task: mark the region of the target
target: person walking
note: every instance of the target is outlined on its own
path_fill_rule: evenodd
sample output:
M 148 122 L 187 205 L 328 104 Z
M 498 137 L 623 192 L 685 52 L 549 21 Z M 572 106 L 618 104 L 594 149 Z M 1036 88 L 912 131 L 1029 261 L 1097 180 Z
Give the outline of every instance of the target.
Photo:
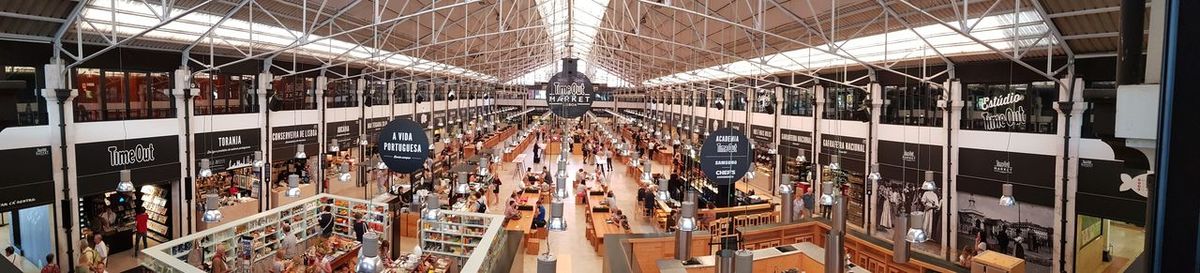
M 54 254 L 47 254 L 45 259 L 46 265 L 41 269 L 40 273 L 61 273 L 61 270 L 55 261 L 55 257 Z
M 148 216 L 144 207 L 138 207 L 136 211 L 135 222 L 136 227 L 133 239 L 134 250 L 135 250 L 134 254 L 135 258 L 140 256 L 140 250 L 148 247 L 147 239 L 148 225 Z
M 99 255 L 91 246 L 89 242 L 85 240 L 79 242 L 80 254 L 79 258 L 76 263 L 75 273 L 92 273 L 91 271 L 94 265 L 100 260 Z M 199 251 L 198 248 L 192 251 Z
M 103 236 L 100 234 L 95 234 L 93 238 L 93 247 L 96 252 L 99 256 L 99 263 L 107 263 L 107 259 L 109 254 L 109 248 L 107 244 L 103 240 Z

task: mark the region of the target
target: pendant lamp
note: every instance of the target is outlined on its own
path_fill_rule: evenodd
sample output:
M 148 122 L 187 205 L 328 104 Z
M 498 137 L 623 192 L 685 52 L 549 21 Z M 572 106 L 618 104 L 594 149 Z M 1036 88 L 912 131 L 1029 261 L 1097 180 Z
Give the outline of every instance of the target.
M 379 235 L 372 231 L 368 231 L 363 236 L 357 264 L 355 268 L 355 273 L 378 273 L 381 268 L 381 259 L 379 255 L 380 250 Z
M 422 219 L 427 220 L 433 221 L 438 220 L 440 212 L 440 202 L 436 194 L 430 194 L 425 196 L 425 207 L 422 213 Z
M 908 229 L 906 234 L 905 241 L 912 243 L 921 243 L 927 241 L 928 237 L 926 231 L 923 230 L 925 215 L 923 211 L 916 211 L 908 215 Z
M 344 163 L 339 166 L 339 171 L 338 180 L 342 182 L 346 182 L 350 180 L 351 176 L 351 172 L 350 174 L 349 169 L 350 164 L 348 163 Z
M 256 168 L 261 168 L 265 165 L 265 161 L 263 152 L 261 151 L 255 151 L 254 154 L 254 159 L 253 166 Z
M 550 218 L 547 224 L 548 231 L 566 231 L 567 227 L 567 224 L 563 218 L 563 207 L 564 207 L 562 199 L 558 198 L 554 198 L 551 203 L 551 211 Z
M 329 144 L 328 151 L 332 153 L 335 153 L 340 151 L 340 148 L 339 143 L 337 139 L 332 139 Z
M 294 156 L 297 159 L 305 159 L 308 157 L 305 152 L 305 149 L 304 144 L 298 144 L 296 150 L 297 148 L 297 150 Z
M 1002 206 L 1009 207 L 1013 206 L 1017 203 L 1013 195 L 1013 184 L 1002 184 L 1002 195 L 1000 198 L 1000 203 Z
M 936 181 L 934 181 L 934 172 L 932 171 L 926 171 L 925 174 L 925 178 L 921 185 L 921 189 L 927 191 L 934 191 L 938 189 L 938 187 Z
M 217 222 L 222 220 L 223 216 L 219 210 L 220 204 L 218 196 L 215 194 L 206 194 L 205 197 L 205 210 L 202 215 L 202 221 L 208 223 Z
M 287 177 L 288 183 L 288 188 L 285 192 L 285 197 L 300 197 L 300 190 L 298 185 L 300 177 L 296 174 L 292 174 Z
M 211 163 L 210 159 L 201 159 L 199 168 L 200 168 L 199 172 L 199 176 L 203 178 L 211 177 L 213 174 L 211 168 Z
M 135 187 L 131 180 L 131 171 L 127 169 L 119 171 L 119 181 L 116 188 L 117 192 L 122 193 L 127 193 L 135 191 Z

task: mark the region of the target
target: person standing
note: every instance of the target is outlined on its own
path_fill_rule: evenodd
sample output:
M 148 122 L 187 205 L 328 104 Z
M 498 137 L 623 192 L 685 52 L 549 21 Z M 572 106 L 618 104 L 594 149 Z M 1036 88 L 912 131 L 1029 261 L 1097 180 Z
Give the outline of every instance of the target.
M 109 248 L 103 240 L 103 236 L 100 234 L 95 234 L 93 238 L 93 242 L 94 249 L 98 255 L 100 263 L 107 263 L 107 259 L 109 254 Z
M 80 251 L 80 255 L 75 268 L 74 273 L 90 273 L 95 263 L 99 261 L 99 256 L 87 240 L 84 240 L 79 242 Z M 198 246 L 193 252 L 199 251 Z
M 607 166 L 609 172 L 613 172 L 613 165 L 612 160 L 613 154 L 611 150 L 611 149 L 605 151 L 606 164 L 606 168 Z
M 353 231 L 354 231 L 356 240 L 361 243 L 363 241 L 363 237 L 366 231 L 366 224 L 361 213 L 356 213 L 354 218 Z
M 148 216 L 144 207 L 139 207 L 136 209 L 135 224 L 136 227 L 133 239 L 134 249 L 135 250 L 134 254 L 135 258 L 139 256 L 140 250 L 148 247 L 147 239 L 148 225 Z
M 226 247 L 223 243 L 219 243 L 216 247 L 216 251 L 211 259 L 211 273 L 229 273 L 230 271 L 229 266 L 226 259 Z M 92 272 L 95 273 L 100 273 L 98 272 Z
M 333 227 L 334 223 L 332 214 L 329 206 L 325 206 L 322 212 L 319 216 L 318 223 L 321 228 L 321 236 L 327 238 L 332 235 L 333 231 Z
M 803 219 L 804 211 L 804 203 L 803 196 L 795 196 L 792 201 L 793 203 L 793 220 Z
M 55 261 L 55 257 L 54 254 L 47 254 L 46 259 L 45 257 L 46 265 L 41 269 L 40 273 L 61 273 L 61 270 Z
M 290 260 L 297 256 L 297 253 L 300 252 L 298 247 L 299 241 L 296 235 L 292 233 L 292 229 L 290 225 L 285 224 L 282 228 L 284 234 L 281 243 L 281 247 L 278 251 L 283 253 L 285 255 L 283 257 Z

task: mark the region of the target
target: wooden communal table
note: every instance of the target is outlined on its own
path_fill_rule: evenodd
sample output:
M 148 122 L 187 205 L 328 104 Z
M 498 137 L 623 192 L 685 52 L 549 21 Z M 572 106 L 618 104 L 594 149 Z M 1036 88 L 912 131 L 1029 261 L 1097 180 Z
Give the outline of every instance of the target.
M 611 209 L 607 212 L 594 212 L 595 208 L 607 208 L 600 205 L 607 197 L 603 195 L 591 195 L 590 191 L 587 199 L 588 219 L 588 223 L 591 233 L 587 236 L 594 250 L 602 257 L 604 253 L 601 249 L 605 235 L 610 234 L 616 234 L 627 233 L 627 231 L 617 223 L 606 223 L 614 214 Z
M 672 148 L 663 146 L 659 146 L 662 144 L 656 144 L 657 151 L 653 159 L 663 165 L 671 166 L 674 153 Z
M 506 162 L 510 162 L 514 160 L 519 155 L 524 153 L 522 152 L 531 145 L 535 138 L 533 137 L 527 137 L 519 141 L 521 142 L 510 152 L 504 154 L 503 161 Z

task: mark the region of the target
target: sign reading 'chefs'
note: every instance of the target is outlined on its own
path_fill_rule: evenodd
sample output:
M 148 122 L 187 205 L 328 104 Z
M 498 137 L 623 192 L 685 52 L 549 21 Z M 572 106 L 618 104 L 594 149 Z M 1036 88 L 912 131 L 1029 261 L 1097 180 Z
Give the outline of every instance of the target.
M 409 119 L 396 119 L 387 124 L 380 133 L 378 141 L 378 150 L 381 158 L 391 171 L 403 173 L 412 173 L 421 170 L 429 152 L 428 147 L 430 142 L 420 124 Z
M 750 142 L 742 132 L 733 128 L 724 128 L 715 131 L 706 139 L 701 150 L 701 168 L 709 180 L 719 185 L 729 185 L 742 178 L 749 169 L 752 162 L 752 152 L 750 148 Z

